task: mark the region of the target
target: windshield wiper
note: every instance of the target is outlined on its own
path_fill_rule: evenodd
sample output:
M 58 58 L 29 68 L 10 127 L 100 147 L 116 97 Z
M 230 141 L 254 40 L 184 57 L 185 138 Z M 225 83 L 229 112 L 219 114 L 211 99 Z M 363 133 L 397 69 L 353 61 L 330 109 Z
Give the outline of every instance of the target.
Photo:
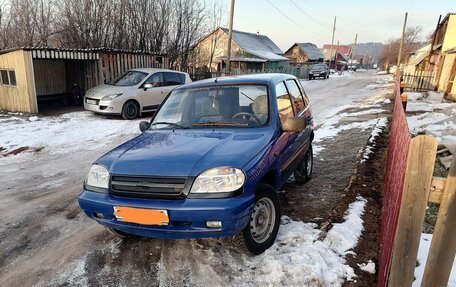
M 195 123 L 191 125 L 194 126 L 241 126 L 246 127 L 249 125 L 247 124 L 242 123 L 228 122 L 206 122 L 202 123 Z
M 188 129 L 191 127 L 184 126 L 177 123 L 169 122 L 154 122 L 156 123 L 152 123 L 151 126 L 155 125 L 164 124 L 170 125 L 184 129 Z

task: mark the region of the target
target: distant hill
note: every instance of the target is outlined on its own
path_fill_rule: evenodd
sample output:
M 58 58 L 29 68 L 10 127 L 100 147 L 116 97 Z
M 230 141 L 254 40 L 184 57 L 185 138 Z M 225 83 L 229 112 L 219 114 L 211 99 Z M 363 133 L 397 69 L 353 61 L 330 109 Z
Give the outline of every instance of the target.
M 378 42 L 369 42 L 365 43 L 358 43 L 354 51 L 354 55 L 357 56 L 363 56 L 367 53 L 368 57 L 372 57 L 374 63 L 378 62 L 378 59 L 382 50 L 384 46 L 382 43 Z M 354 42 L 350 46 L 354 47 Z

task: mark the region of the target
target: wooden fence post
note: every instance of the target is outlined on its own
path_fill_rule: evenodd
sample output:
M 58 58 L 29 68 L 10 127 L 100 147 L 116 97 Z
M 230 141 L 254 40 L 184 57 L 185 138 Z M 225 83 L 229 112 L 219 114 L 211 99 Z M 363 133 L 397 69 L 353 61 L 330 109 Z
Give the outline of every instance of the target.
M 453 236 L 456 234 L 456 156 L 453 156 L 453 159 L 445 185 L 441 202 L 439 209 L 438 216 L 431 244 L 421 285 L 421 287 L 428 287 L 433 286 L 437 287 L 442 286 L 447 286 L 452 267 L 456 252 L 456 241 Z
M 420 238 L 422 225 L 424 220 L 427 203 L 430 191 L 437 148 L 437 142 L 432 136 L 417 136 L 411 140 L 408 154 L 406 175 L 405 175 L 401 205 L 395 239 L 388 285 L 392 287 L 402 287 L 411 286 L 414 279 L 414 273 Z

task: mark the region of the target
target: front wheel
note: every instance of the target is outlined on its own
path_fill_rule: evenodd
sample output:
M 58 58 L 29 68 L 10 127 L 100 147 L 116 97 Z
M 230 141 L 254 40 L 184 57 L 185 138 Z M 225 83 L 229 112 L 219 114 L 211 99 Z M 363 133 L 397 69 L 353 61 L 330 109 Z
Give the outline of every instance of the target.
M 125 103 L 122 109 L 122 116 L 124 119 L 131 120 L 137 118 L 139 114 L 139 107 L 137 103 L 133 101 L 129 101 Z
M 262 253 L 267 249 L 272 246 L 276 238 L 280 223 L 281 212 L 279 199 L 275 190 L 272 186 L 265 184 L 261 184 L 257 189 L 255 203 L 253 210 L 250 216 L 249 223 L 243 231 L 242 233 L 245 245 L 248 251 L 254 255 Z
M 298 169 L 294 172 L 294 175 L 296 183 L 301 184 L 308 182 L 311 178 L 313 170 L 313 154 L 312 145 L 310 145 L 303 160 L 302 161 L 299 165 Z

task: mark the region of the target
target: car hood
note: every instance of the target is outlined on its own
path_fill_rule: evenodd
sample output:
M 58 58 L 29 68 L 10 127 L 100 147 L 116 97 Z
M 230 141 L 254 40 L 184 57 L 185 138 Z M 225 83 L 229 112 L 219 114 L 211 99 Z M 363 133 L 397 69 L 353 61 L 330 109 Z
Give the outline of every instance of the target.
M 227 166 L 242 168 L 269 143 L 272 137 L 271 131 L 265 127 L 254 131 L 212 130 L 175 130 L 147 131 L 116 148 L 99 159 L 97 163 L 105 165 L 111 174 L 157 176 L 196 176 L 205 170 L 216 167 Z
M 134 88 L 136 87 L 134 86 L 117 86 L 111 85 L 103 84 L 95 87 L 87 91 L 85 95 L 87 97 L 95 99 L 100 99 L 105 96 L 108 95 L 113 94 L 122 93 L 129 89 Z

